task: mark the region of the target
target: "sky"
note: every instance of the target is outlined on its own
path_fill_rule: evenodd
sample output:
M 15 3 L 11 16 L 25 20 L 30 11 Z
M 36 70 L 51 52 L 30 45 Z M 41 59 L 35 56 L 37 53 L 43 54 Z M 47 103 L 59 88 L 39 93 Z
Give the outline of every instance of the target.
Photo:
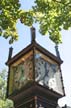
M 61 67 L 63 79 L 63 81 L 65 89 L 66 96 L 62 98 L 58 101 L 59 105 L 62 106 L 66 104 L 69 106 L 71 106 L 71 72 L 70 74 L 71 70 L 70 68 L 71 66 L 71 47 L 70 49 L 71 45 L 71 29 L 67 31 L 63 30 L 62 29 L 61 35 L 62 33 L 62 37 L 63 43 L 59 45 L 59 50 L 61 58 L 63 61 L 63 63 Z M 7 68 L 7 69 L 9 68 L 5 65 L 5 61 L 6 62 L 8 58 L 9 49 L 12 45 L 13 49 L 13 55 L 17 54 L 20 51 L 24 48 L 29 44 L 30 44 L 31 39 L 30 28 L 22 24 L 19 23 L 21 22 L 18 22 L 17 27 L 18 32 L 19 36 L 19 40 L 16 42 L 15 42 L 11 45 L 9 45 L 8 40 L 6 40 L 2 37 L 0 37 L 0 71 L 5 68 Z M 51 39 L 48 38 L 48 36 L 42 36 L 39 32 L 38 30 L 39 28 L 36 23 L 34 26 L 36 29 L 36 39 L 37 43 L 38 43 L 45 48 L 54 54 L 55 54 L 55 46 L 53 42 L 49 40 Z M 30 1 L 31 0 L 20 0 L 22 5 L 21 6 L 22 9 L 27 9 L 31 8 L 32 4 L 33 6 L 34 0 Z

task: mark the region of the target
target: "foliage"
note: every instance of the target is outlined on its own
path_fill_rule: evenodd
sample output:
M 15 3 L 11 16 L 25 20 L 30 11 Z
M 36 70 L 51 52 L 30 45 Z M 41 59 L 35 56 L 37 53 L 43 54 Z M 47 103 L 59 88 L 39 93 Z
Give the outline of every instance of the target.
M 6 78 L 6 70 L 2 70 L 4 71 L 0 72 L 0 108 L 13 108 L 13 102 L 11 100 L 7 99 L 6 98 L 6 85 L 7 87 Z
M 71 27 L 71 0 L 35 0 L 35 6 L 32 7 L 32 11 L 33 15 L 32 16 L 35 22 L 39 22 L 40 28 L 40 30 L 39 30 L 42 35 L 46 35 L 44 34 L 49 33 L 49 38 L 54 42 L 57 44 L 58 44 L 62 42 L 61 37 L 60 31 L 63 29 L 68 30 L 69 27 Z M 28 16 L 29 20 L 30 20 L 30 19 Z M 25 20 L 24 23 L 25 25 Z M 29 26 L 29 21 L 28 24 Z M 28 13 L 29 15 L 29 12 Z
M 18 0 L 0 0 L 0 35 L 7 39 L 9 37 L 10 37 L 10 41 L 8 42 L 12 43 L 13 41 L 18 39 L 18 36 L 16 28 L 16 24 L 19 16 L 18 17 L 18 13 L 20 5 Z
M 35 0 L 35 4 L 32 8 L 31 10 L 25 11 L 20 9 L 20 5 L 19 0 L 6 0 L 8 1 L 4 0 L 1 0 L 0 9 L 0 35 L 4 36 L 6 38 L 10 37 L 11 39 L 10 38 L 10 43 L 14 42 L 13 41 L 18 39 L 18 36 L 16 28 L 16 24 L 18 19 L 20 19 L 22 23 L 26 24 L 24 25 L 33 26 L 31 25 L 35 22 L 39 22 L 39 30 L 42 35 L 44 35 L 48 33 L 49 34 L 49 38 L 54 42 L 57 44 L 61 43 L 62 42 L 61 37 L 61 33 L 60 33 L 62 29 L 68 30 L 71 26 L 71 0 Z

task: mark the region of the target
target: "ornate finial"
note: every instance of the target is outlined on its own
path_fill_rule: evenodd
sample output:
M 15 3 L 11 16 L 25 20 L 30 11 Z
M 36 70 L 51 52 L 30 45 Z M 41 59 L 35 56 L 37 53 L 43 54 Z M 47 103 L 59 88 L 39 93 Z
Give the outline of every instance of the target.
M 35 36 L 36 38 L 35 33 L 35 29 L 32 25 L 31 30 L 31 43 L 34 42 L 35 42 Z
M 11 46 L 9 49 L 9 53 L 8 60 L 11 59 L 13 51 L 13 48 Z
M 60 53 L 59 55 L 58 45 L 56 45 L 55 48 L 57 57 L 60 59 Z

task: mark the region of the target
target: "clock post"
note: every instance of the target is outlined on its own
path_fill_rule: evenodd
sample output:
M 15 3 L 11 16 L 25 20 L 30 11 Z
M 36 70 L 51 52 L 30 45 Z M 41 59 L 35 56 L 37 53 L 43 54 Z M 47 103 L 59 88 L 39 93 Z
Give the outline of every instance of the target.
M 63 61 L 60 58 L 60 57 L 54 55 L 50 52 L 38 44 L 35 40 L 35 29 L 33 26 L 31 29 L 31 38 L 32 36 L 31 42 L 28 46 L 19 52 L 19 53 L 12 57 L 12 49 L 9 51 L 9 55 L 8 59 L 6 63 L 8 65 L 9 69 L 8 75 L 7 90 L 7 97 L 13 100 L 15 105 L 15 108 L 56 108 L 58 104 L 57 103 L 58 99 L 64 96 L 65 95 L 64 90 L 62 75 L 61 71 L 61 67 L 60 67 Z

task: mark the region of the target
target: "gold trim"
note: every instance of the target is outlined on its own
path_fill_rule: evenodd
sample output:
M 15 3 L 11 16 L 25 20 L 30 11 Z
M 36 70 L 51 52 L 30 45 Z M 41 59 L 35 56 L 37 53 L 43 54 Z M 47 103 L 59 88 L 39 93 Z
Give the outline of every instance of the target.
M 11 66 L 15 66 L 14 67 L 25 61 L 27 58 L 33 54 L 33 51 L 31 51 L 27 54 L 26 54 L 23 56 L 21 58 L 11 65 Z

